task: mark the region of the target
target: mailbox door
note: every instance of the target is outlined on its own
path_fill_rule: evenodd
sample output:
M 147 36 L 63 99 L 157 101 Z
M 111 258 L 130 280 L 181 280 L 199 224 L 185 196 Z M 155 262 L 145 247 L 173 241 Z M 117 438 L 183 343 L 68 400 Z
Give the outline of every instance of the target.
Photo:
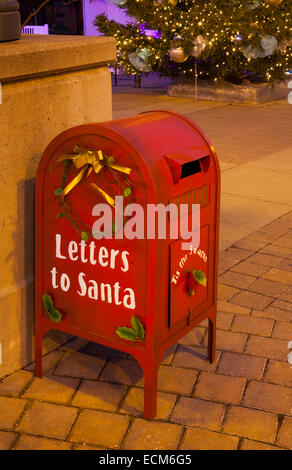
M 180 322 L 186 322 L 188 318 L 195 316 L 196 309 L 204 307 L 210 298 L 212 291 L 212 280 L 213 276 L 210 276 L 209 261 L 209 225 L 201 226 L 200 240 L 200 244 L 198 248 L 186 251 L 182 249 L 182 240 L 178 240 L 170 244 L 170 268 L 169 325 L 174 326 Z

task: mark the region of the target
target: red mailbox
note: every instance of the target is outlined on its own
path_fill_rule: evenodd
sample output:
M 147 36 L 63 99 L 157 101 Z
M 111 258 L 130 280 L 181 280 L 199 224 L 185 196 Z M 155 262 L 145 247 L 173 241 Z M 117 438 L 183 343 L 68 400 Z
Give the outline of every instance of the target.
M 209 361 L 214 361 L 215 345 L 218 240 L 220 187 L 220 170 L 215 150 L 201 130 L 190 120 L 181 115 L 167 111 L 152 111 L 129 118 L 98 124 L 81 125 L 63 132 L 52 141 L 46 149 L 39 164 L 36 181 L 35 292 L 36 372 L 40 378 L 42 373 L 42 338 L 50 329 L 57 329 L 132 354 L 138 361 L 145 374 L 144 399 L 144 416 L 152 420 L 156 413 L 157 379 L 159 365 L 166 350 L 205 319 L 209 319 L 208 350 Z M 121 201 L 139 204 L 146 212 L 149 205 L 187 204 L 190 209 L 193 204 L 200 204 L 200 244 L 196 248 L 182 249 L 182 240 L 172 238 L 168 232 L 165 239 L 138 236 L 132 240 L 119 236 L 130 217 L 113 222 L 113 238 L 96 239 L 92 228 L 98 219 L 93 207 L 103 202 L 114 212 L 114 196 L 119 196 Z M 169 215 L 166 224 L 172 223 Z

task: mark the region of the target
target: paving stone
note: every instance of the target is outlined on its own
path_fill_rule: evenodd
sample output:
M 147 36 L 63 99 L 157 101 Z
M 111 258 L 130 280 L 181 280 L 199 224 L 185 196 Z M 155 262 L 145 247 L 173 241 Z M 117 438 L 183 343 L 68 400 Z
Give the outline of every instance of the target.
M 266 244 L 267 243 L 248 239 L 245 238 L 235 243 L 232 247 L 244 249 L 255 252 L 263 248 Z
M 74 446 L 73 450 L 81 450 L 86 451 L 90 450 L 93 451 L 100 450 L 104 450 L 105 448 L 94 446 L 87 445 L 84 443 L 80 445 L 78 445 L 74 444 Z
M 200 398 L 212 401 L 226 403 L 239 404 L 241 400 L 247 379 L 241 378 L 228 376 L 206 372 L 202 372 L 199 378 L 199 381 L 194 392 L 194 396 Z
M 124 447 L 127 450 L 177 450 L 183 430 L 184 427 L 173 424 L 165 423 L 161 423 L 153 421 L 149 421 L 142 419 L 135 419 L 135 420 L 129 431 L 125 440 Z
M 177 367 L 188 368 L 211 371 L 216 369 L 220 355 L 220 351 L 216 350 L 215 360 L 213 364 L 210 363 L 207 358 L 207 352 L 206 348 L 193 347 L 187 346 L 179 345 L 178 349 L 175 355 L 173 363 Z
M 216 335 L 216 348 L 219 350 L 225 350 L 237 352 L 243 352 L 247 339 L 247 334 L 238 333 L 229 331 L 221 330 L 217 330 Z
M 244 404 L 249 407 L 255 408 L 282 414 L 290 414 L 292 411 L 292 390 L 286 387 L 281 386 L 268 383 L 262 383 L 251 381 L 248 385 L 245 395 L 244 400 Z
M 269 254 L 276 256 L 279 256 L 283 258 L 290 258 L 292 255 L 292 249 L 278 246 L 271 244 L 269 244 L 262 248 L 260 251 L 261 252 Z
M 76 389 L 79 384 L 79 380 L 74 379 L 66 377 L 60 377 L 51 375 L 46 377 L 41 378 L 35 378 L 32 383 L 23 395 L 24 398 L 29 398 L 37 400 L 59 403 L 68 403 L 71 399 Z
M 278 219 L 277 220 L 270 222 L 272 223 L 267 224 L 260 229 L 261 232 L 270 233 L 277 235 L 279 237 L 287 233 L 288 231 L 288 229 L 287 224 L 282 222 Z
M 17 397 L 31 380 L 32 380 L 33 376 L 31 372 L 23 370 L 19 370 L 3 379 L 0 383 L 0 395 L 12 396 Z
M 265 279 L 278 282 L 278 283 L 282 283 L 285 285 L 292 285 L 292 272 L 281 269 L 278 269 L 274 268 L 265 272 L 262 276 Z
M 280 295 L 280 299 L 281 299 L 288 302 L 292 303 L 292 287 L 288 287 L 286 291 L 282 294 Z
M 68 442 L 58 440 L 39 437 L 27 435 L 21 435 L 21 436 L 15 447 L 15 450 L 23 450 L 27 451 L 32 450 L 71 450 L 72 444 Z
M 292 386 L 292 369 L 291 365 L 287 362 L 276 361 L 274 360 L 270 360 L 265 373 L 264 377 L 264 381 L 285 386 L 290 387 Z
M 230 410 L 228 411 L 222 431 L 230 434 L 270 443 L 274 443 L 276 435 L 278 422 L 277 416 L 270 413 L 265 412 L 242 407 L 238 407 L 232 406 Z
M 1 397 L 0 395 L 0 430 L 10 430 L 13 428 L 19 417 L 23 411 L 27 401 L 22 399 L 15 398 Z
M 34 402 L 32 406 L 27 410 L 17 427 L 17 430 L 25 433 L 65 440 L 77 416 L 78 409 L 72 407 L 39 402 Z
M 281 321 L 288 321 L 286 322 L 292 321 L 291 314 L 291 313 L 284 310 L 273 307 L 273 304 L 262 311 L 254 310 L 252 313 L 252 317 L 257 317 L 268 318 Z
M 291 313 L 291 321 L 292 319 L 292 303 L 284 301 L 285 300 L 277 299 L 272 305 L 273 307 L 288 311 L 289 312 Z
M 227 302 L 219 300 L 217 302 L 217 311 L 222 311 L 222 312 L 238 314 L 243 315 L 248 315 L 251 313 L 251 309 L 249 308 L 238 305 L 235 305 L 235 304 L 231 302 Z
M 55 350 L 44 356 L 42 360 L 43 376 L 48 375 L 50 375 L 54 370 L 58 361 L 62 358 L 64 353 L 60 351 Z M 35 370 L 35 363 L 33 362 L 23 369 L 33 371 Z
M 288 234 L 289 235 L 285 235 L 279 238 L 275 241 L 273 242 L 275 245 L 287 248 L 292 248 L 292 239 L 290 235 Z
M 64 376 L 79 378 L 96 379 L 101 371 L 106 361 L 103 359 L 91 356 L 90 355 L 77 352 L 67 352 L 64 356 L 55 369 L 54 374 Z
M 278 234 L 277 234 L 270 232 L 265 232 L 257 231 L 248 236 L 247 239 L 252 240 L 254 240 L 259 242 L 268 243 L 272 242 L 278 238 Z
M 269 269 L 269 267 L 253 263 L 248 260 L 246 260 L 232 267 L 232 271 L 257 277 L 260 276 Z
M 102 411 L 90 410 L 82 410 L 71 432 L 70 441 L 76 442 L 80 442 L 92 445 L 96 445 L 111 448 L 109 449 L 119 448 L 123 438 L 127 430 L 130 421 L 128 416 L 124 416 Z
M 268 266 L 272 267 L 280 264 L 284 259 L 277 256 L 273 256 L 268 254 L 262 253 L 256 253 L 249 258 L 249 262 L 259 264 L 264 266 Z
M 282 423 L 279 433 L 277 441 L 277 444 L 286 448 L 291 449 L 292 449 L 292 417 L 285 417 Z
M 218 283 L 218 299 L 221 300 L 225 301 L 231 299 L 239 292 L 240 292 L 239 289 L 225 285 L 224 284 Z
M 280 283 L 261 278 L 260 278 L 248 286 L 248 290 L 252 292 L 258 293 L 264 295 L 273 297 L 277 298 L 282 293 L 286 290 L 286 286 Z
M 11 447 L 16 438 L 16 434 L 12 432 L 10 432 L 0 431 L 0 451 L 5 450 L 9 450 Z
M 272 337 L 279 339 L 285 340 L 289 341 L 292 340 L 292 322 L 286 322 L 276 321 L 274 329 L 272 335 Z
M 105 346 L 97 343 L 91 342 L 88 346 L 86 350 L 86 354 L 96 356 L 102 359 L 107 358 L 117 357 L 118 358 L 128 358 L 131 356 L 130 355 L 122 351 Z
M 238 315 L 235 318 L 231 328 L 232 331 L 258 335 L 263 336 L 270 336 L 272 332 L 274 324 L 274 320 L 262 318 L 256 318 Z
M 250 451 L 259 450 L 265 451 L 268 450 L 281 450 L 279 447 L 273 446 L 256 441 L 254 441 L 247 439 L 243 439 L 241 447 L 241 450 L 252 450 Z
M 83 408 L 90 408 L 113 412 L 118 410 L 117 409 L 125 395 L 128 387 L 122 385 L 99 382 L 94 381 L 84 380 L 81 385 L 73 399 L 72 405 L 77 406 Z
M 258 310 L 264 310 L 267 306 L 273 302 L 273 298 L 269 297 L 259 294 L 251 292 L 245 291 L 241 292 L 237 295 L 237 296 L 232 299 L 232 303 Z
M 243 249 L 236 247 L 232 246 L 226 250 L 226 253 L 236 259 L 240 260 L 244 259 L 248 257 L 252 254 L 254 250 L 251 250 Z
M 171 364 L 177 348 L 177 344 L 175 344 L 169 348 L 164 354 L 162 359 L 161 364 L 166 365 L 167 365 Z M 203 326 L 203 323 L 201 323 L 201 326 Z
M 190 428 L 186 430 L 183 442 L 180 449 L 185 450 L 236 450 L 238 445 L 239 438 L 220 433 L 202 429 L 198 428 Z
M 287 229 L 287 230 L 292 228 L 291 226 L 292 224 L 292 220 L 291 211 L 286 214 L 285 214 L 278 219 L 277 219 L 281 224 L 286 225 Z M 291 231 L 290 232 L 291 234 Z
M 194 370 L 176 367 L 162 365 L 159 367 L 158 378 L 158 389 L 162 391 L 175 393 L 185 395 L 189 395 L 191 394 L 196 380 L 198 375 L 198 372 Z
M 225 411 L 225 406 L 221 404 L 208 401 L 197 398 L 190 398 L 181 396 L 176 405 L 171 418 L 171 421 L 179 424 L 191 426 L 197 426 L 219 432 Z
M 247 288 L 250 284 L 254 282 L 256 278 L 248 275 L 233 271 L 228 271 L 220 277 L 220 283 L 222 283 L 236 288 L 243 289 Z
M 122 405 L 121 409 L 121 413 L 129 414 L 135 416 L 143 416 L 144 410 L 144 389 L 136 388 L 131 388 Z M 177 398 L 176 395 L 164 392 L 158 392 L 157 397 L 157 413 L 155 419 L 167 420 L 175 404 Z
M 240 261 L 236 258 L 232 256 L 226 252 L 222 252 L 224 253 L 219 253 L 219 262 L 218 262 L 220 270 L 221 269 L 229 269 Z
M 278 267 L 279 269 L 292 272 L 292 259 L 286 259 L 278 265 Z
M 190 345 L 195 346 L 199 346 L 202 342 L 204 336 L 206 332 L 206 328 L 198 327 L 196 327 L 178 341 L 178 344 Z
M 245 354 L 240 354 L 228 352 L 223 352 L 217 371 L 220 373 L 227 375 L 230 375 L 234 377 L 243 377 L 260 380 L 262 377 L 265 369 L 266 359 L 264 358 L 249 356 Z
M 229 329 L 234 318 L 234 314 L 230 313 L 221 312 L 217 311 L 217 328 L 220 329 L 227 330 Z
M 255 336 L 250 336 L 248 340 L 245 352 L 249 354 L 270 359 L 273 359 L 285 361 L 287 360 L 287 342 L 280 340 L 271 338 L 267 338 Z
M 142 370 L 137 361 L 130 359 L 126 359 L 112 358 L 107 364 L 101 375 L 100 380 L 109 382 L 118 383 L 126 385 L 133 385 L 144 386 L 144 375 Z
M 59 350 L 71 352 L 85 352 L 90 342 L 88 340 L 78 337 L 74 337 L 73 339 L 61 346 L 60 346 Z

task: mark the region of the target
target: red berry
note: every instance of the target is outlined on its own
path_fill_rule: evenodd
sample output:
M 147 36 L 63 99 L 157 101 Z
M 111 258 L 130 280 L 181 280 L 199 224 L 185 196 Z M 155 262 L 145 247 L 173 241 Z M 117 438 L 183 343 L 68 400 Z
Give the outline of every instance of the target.
M 188 272 L 187 275 L 187 289 L 190 295 L 194 295 L 196 287 L 196 281 L 192 273 L 190 272 Z

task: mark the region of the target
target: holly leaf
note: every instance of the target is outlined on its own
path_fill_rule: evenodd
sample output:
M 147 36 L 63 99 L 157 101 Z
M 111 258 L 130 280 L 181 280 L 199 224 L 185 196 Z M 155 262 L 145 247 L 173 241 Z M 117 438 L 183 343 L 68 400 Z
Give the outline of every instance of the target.
M 121 338 L 125 340 L 132 341 L 132 342 L 136 341 L 137 334 L 136 333 L 132 328 L 124 327 L 120 327 L 116 330 L 116 334 Z
M 49 312 L 53 310 L 54 308 L 53 300 L 49 294 L 43 294 L 42 298 L 45 311 Z
M 63 190 L 62 188 L 57 188 L 55 191 L 55 196 L 60 196 L 62 194 Z
M 190 289 L 186 290 L 188 291 L 188 295 L 190 296 L 194 296 L 196 293 L 196 291 L 195 290 L 191 291 Z
M 128 188 L 125 188 L 124 192 L 124 196 L 127 197 L 132 193 L 130 192 L 132 192 L 130 187 L 126 187 Z
M 88 239 L 88 236 L 86 232 L 82 231 L 81 234 L 81 239 L 85 241 L 89 240 Z
M 107 159 L 107 161 L 109 164 L 114 163 L 115 160 L 113 156 L 106 157 Z
M 133 316 L 132 316 L 130 321 L 133 328 L 136 334 L 140 340 L 143 340 L 145 336 L 145 330 L 143 325 L 139 319 L 137 317 Z
M 62 315 L 58 309 L 53 308 L 49 313 L 49 317 L 51 321 L 58 323 L 61 321 L 62 317 Z
M 66 168 L 67 168 L 71 165 L 72 161 L 69 159 L 65 159 L 67 160 L 63 160 L 63 163 Z
M 192 272 L 194 277 L 196 281 L 200 284 L 204 286 L 206 286 L 207 282 L 207 278 L 203 271 L 199 270 L 195 270 L 193 271 Z

